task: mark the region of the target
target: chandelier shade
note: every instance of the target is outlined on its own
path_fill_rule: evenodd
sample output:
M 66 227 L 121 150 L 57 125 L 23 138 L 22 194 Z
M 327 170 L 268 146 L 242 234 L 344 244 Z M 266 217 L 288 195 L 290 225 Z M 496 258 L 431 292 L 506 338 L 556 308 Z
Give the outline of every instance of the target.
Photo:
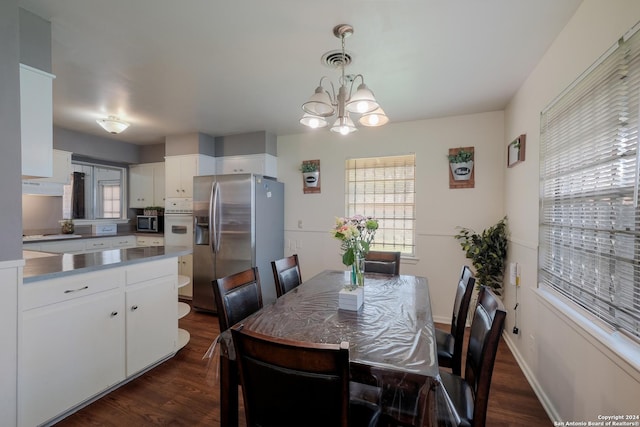
M 307 113 L 306 112 L 300 120 L 300 123 L 313 129 L 317 128 L 326 127 L 328 123 L 325 117 L 315 115 Z
M 351 61 L 351 57 L 347 57 L 345 50 L 345 38 L 353 34 L 353 27 L 347 24 L 341 24 L 333 28 L 333 34 L 341 40 L 341 58 L 336 60 L 334 55 L 332 64 L 338 64 L 341 74 L 337 95 L 334 85 L 330 82 L 330 91 L 322 85 L 327 76 L 322 77 L 319 85 L 308 101 L 301 105 L 305 113 L 300 120 L 301 124 L 314 129 L 327 126 L 329 117 L 336 115 L 336 119 L 329 130 L 345 135 L 358 130 L 349 114 L 356 114 L 361 116 L 358 121 L 361 125 L 373 127 L 385 125 L 389 120 L 377 101 L 373 93 L 366 85 L 362 74 L 352 75 L 345 75 L 345 68 Z M 356 91 L 352 94 L 354 83 L 359 78 L 361 82 Z
M 339 133 L 343 135 L 347 135 L 350 133 L 357 131 L 357 129 L 348 114 L 344 116 L 338 117 L 330 129 L 333 132 Z
M 128 128 L 130 124 L 126 122 L 121 120 L 115 116 L 110 116 L 105 119 L 101 119 L 95 120 L 103 129 L 112 134 L 118 134 L 122 132 Z
M 371 112 L 379 108 L 379 106 L 371 90 L 363 83 L 357 88 L 356 93 L 352 96 L 349 101 L 346 105 L 346 109 L 352 113 L 363 114 Z
M 382 108 L 378 108 L 371 112 L 363 114 L 359 119 L 359 123 L 364 126 L 371 127 L 376 127 L 385 125 L 389 120 Z

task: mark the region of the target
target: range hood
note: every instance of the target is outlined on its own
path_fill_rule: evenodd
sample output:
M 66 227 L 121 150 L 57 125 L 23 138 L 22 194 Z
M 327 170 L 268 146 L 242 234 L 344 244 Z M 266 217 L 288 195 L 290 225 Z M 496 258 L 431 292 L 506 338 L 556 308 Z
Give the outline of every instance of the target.
M 33 195 L 56 196 L 62 196 L 64 191 L 64 184 L 60 183 L 47 182 L 43 182 L 30 180 L 22 180 L 22 195 Z

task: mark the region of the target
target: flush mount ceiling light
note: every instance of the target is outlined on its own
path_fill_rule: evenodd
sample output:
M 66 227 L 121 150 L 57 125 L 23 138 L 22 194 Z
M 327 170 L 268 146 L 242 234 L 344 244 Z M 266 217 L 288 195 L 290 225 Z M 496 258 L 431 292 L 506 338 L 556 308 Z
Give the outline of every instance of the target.
M 130 124 L 121 120 L 115 116 L 110 116 L 105 119 L 101 119 L 95 120 L 99 125 L 108 132 L 114 134 L 118 134 L 122 132 L 128 128 Z
M 301 124 L 313 128 L 327 127 L 328 123 L 327 118 L 336 115 L 336 119 L 330 129 L 333 132 L 337 132 L 346 135 L 357 130 L 351 118 L 350 113 L 361 115 L 359 123 L 364 126 L 381 126 L 387 123 L 389 119 L 377 102 L 371 90 L 365 84 L 362 74 L 345 76 L 345 68 L 351 61 L 351 57 L 345 53 L 345 38 L 353 35 L 353 26 L 342 24 L 333 28 L 333 35 L 341 40 L 341 51 L 338 56 L 334 53 L 327 53 L 323 57 L 333 65 L 337 65 L 341 70 L 340 85 L 337 95 L 333 84 L 330 80 L 331 92 L 323 87 L 323 82 L 329 79 L 325 76 L 322 77 L 319 84 L 314 93 L 302 107 L 305 113 L 300 120 Z M 362 82 L 357 88 L 356 92 L 352 94 L 353 86 L 358 77 Z

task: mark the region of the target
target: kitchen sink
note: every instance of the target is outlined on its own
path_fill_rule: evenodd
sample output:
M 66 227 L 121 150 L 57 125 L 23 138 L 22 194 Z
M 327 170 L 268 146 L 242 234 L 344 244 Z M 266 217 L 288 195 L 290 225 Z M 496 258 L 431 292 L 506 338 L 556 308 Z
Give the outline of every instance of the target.
M 42 240 L 55 240 L 66 239 L 81 238 L 83 235 L 75 234 L 44 234 L 42 235 L 29 235 L 22 238 L 23 242 L 27 241 Z

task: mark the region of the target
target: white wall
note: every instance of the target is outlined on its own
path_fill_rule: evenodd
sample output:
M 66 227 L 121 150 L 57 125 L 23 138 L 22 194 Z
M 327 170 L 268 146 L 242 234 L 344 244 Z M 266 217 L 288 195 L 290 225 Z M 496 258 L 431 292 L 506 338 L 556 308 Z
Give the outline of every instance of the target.
M 583 327 L 584 323 L 574 321 L 576 314 L 566 314 L 566 307 L 560 306 L 537 289 L 539 143 L 540 112 L 630 28 L 640 20 L 640 3 L 636 0 L 585 0 L 505 110 L 504 146 L 519 134 L 527 133 L 525 162 L 505 171 L 505 210 L 510 220 L 511 240 L 509 258 L 522 266 L 522 285 L 518 293 L 519 304 L 518 317 L 519 335 L 513 335 L 514 315 L 512 310 L 507 317 L 506 337 L 521 365 L 554 418 L 559 421 L 597 421 L 598 415 L 624 414 L 638 414 L 640 390 L 640 347 L 615 334 Z M 631 355 L 624 359 L 610 351 L 604 342 L 615 342 L 625 344 Z M 505 304 L 507 308 L 515 307 L 516 288 L 508 287 L 505 293 Z
M 364 128 L 346 137 L 321 129 L 302 134 L 282 136 L 278 138 L 278 178 L 285 183 L 285 255 L 299 253 L 303 279 L 310 277 L 325 269 L 342 269 L 339 244 L 330 234 L 336 217 L 345 215 L 344 197 L 345 191 L 344 171 L 346 158 L 404 154 L 412 152 L 416 154 L 416 193 L 417 237 L 416 260 L 402 259 L 401 273 L 425 276 L 429 281 L 435 321 L 450 321 L 456 282 L 461 266 L 468 262 L 453 235 L 457 233 L 456 226 L 470 227 L 480 230 L 498 221 L 503 215 L 503 180 L 505 155 L 502 144 L 504 124 L 502 111 L 479 114 L 402 123 L 392 123 L 380 128 Z M 475 189 L 449 189 L 447 149 L 461 146 L 475 146 Z M 302 161 L 320 159 L 320 194 L 303 194 L 301 174 L 298 169 Z

